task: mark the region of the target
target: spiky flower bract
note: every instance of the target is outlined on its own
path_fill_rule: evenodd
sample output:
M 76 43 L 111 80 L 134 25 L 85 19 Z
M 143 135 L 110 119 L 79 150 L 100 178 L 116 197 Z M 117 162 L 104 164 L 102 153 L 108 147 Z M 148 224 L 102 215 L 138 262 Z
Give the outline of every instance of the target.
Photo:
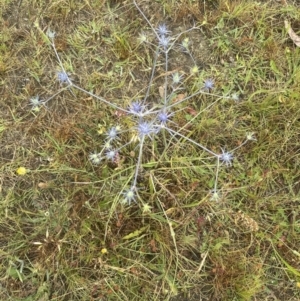
M 129 111 L 132 113 L 136 115 L 138 115 L 142 114 L 146 107 L 146 106 L 141 103 L 143 102 L 136 100 L 138 101 L 132 101 L 130 105 L 129 106 Z
M 144 137 L 146 136 L 151 137 L 149 136 L 155 132 L 155 129 L 152 123 L 145 121 L 140 121 L 137 126 L 138 133 L 140 137 Z
M 167 28 L 166 24 L 162 23 L 164 24 L 159 25 L 157 29 L 157 31 L 158 35 L 162 37 L 163 36 L 165 36 L 171 32 L 167 29 Z
M 130 187 L 132 188 L 126 190 L 123 194 L 124 198 L 122 202 L 123 202 L 123 204 L 131 205 L 132 202 L 136 202 L 136 193 L 135 189 L 136 190 L 134 186 Z
M 230 152 L 226 152 L 223 148 L 222 150 L 222 154 L 219 155 L 219 159 L 224 163 L 225 163 L 226 166 L 231 166 L 232 164 L 233 158 L 234 158 L 232 153 Z
M 111 128 L 110 128 L 106 134 L 109 139 L 112 140 L 116 139 L 118 135 L 118 131 L 117 127 L 113 127 Z
M 212 79 L 206 79 L 204 82 L 204 89 L 209 90 L 213 89 L 214 87 L 214 80 Z
M 101 156 L 101 154 L 97 153 L 91 153 L 89 156 L 89 158 L 93 164 L 97 165 L 98 163 L 99 165 L 102 159 Z
M 65 72 L 61 71 L 60 71 L 58 72 L 57 73 L 57 77 L 59 82 L 63 84 L 65 83 L 69 83 L 70 81 L 68 76 Z

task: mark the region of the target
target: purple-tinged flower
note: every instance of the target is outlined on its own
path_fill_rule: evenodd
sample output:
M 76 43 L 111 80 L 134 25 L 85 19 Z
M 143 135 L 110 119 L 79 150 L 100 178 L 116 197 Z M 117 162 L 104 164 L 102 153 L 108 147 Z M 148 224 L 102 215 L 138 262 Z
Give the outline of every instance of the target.
M 116 139 L 118 134 L 118 130 L 117 127 L 113 127 L 109 129 L 107 133 L 107 137 L 111 140 Z
M 140 123 L 139 121 L 137 128 L 138 134 L 140 137 L 149 136 L 149 138 L 151 134 L 155 132 L 155 130 L 152 123 L 146 122 L 147 121 L 142 121 Z
M 157 118 L 162 125 L 164 125 L 168 122 L 170 118 L 173 114 L 172 113 L 168 113 L 164 110 L 162 110 L 162 111 L 158 113 Z
M 165 36 L 161 36 L 160 38 L 159 36 L 159 45 L 163 47 L 165 50 L 168 46 L 170 41 L 170 38 Z
M 58 72 L 57 73 L 57 77 L 60 83 L 70 83 L 69 77 L 68 76 L 65 72 L 61 71 L 60 71 Z
M 141 104 L 141 102 L 139 101 L 134 101 L 130 104 L 129 109 L 129 111 L 134 114 L 141 114 L 145 108 L 145 105 Z
M 157 32 L 160 37 L 166 36 L 166 35 L 170 33 L 170 32 L 167 28 L 167 27 L 164 23 L 160 25 L 159 25 L 157 29 Z
M 209 90 L 213 89 L 214 85 L 214 83 L 213 79 L 208 79 L 204 81 L 204 89 Z
M 230 166 L 232 165 L 232 161 L 234 157 L 233 158 L 233 154 L 229 152 L 225 152 L 223 148 L 222 150 L 222 154 L 218 155 L 219 159 L 227 165 L 225 166 Z
M 108 150 L 106 153 L 106 157 L 108 160 L 115 161 L 116 158 L 118 154 L 119 153 L 115 150 Z

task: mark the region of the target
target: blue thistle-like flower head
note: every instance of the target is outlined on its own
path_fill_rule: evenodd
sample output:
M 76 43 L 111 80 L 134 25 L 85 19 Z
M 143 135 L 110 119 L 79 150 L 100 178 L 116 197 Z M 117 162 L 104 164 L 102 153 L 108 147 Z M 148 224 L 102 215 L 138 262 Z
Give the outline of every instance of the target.
M 57 77 L 59 82 L 62 83 L 70 83 L 69 77 L 68 76 L 65 72 L 61 71 L 57 72 Z
M 152 123 L 145 121 L 140 121 L 137 126 L 137 130 L 140 137 L 149 136 L 149 138 L 151 134 L 155 132 L 155 130 Z
M 225 152 L 223 148 L 222 150 L 222 154 L 219 155 L 219 159 L 227 165 L 225 166 L 231 166 L 232 164 L 233 158 L 234 158 L 232 153 L 228 152 Z
M 214 80 L 212 79 L 208 79 L 204 81 L 204 89 L 209 90 L 213 89 L 214 85 Z
M 160 37 L 166 36 L 166 35 L 170 33 L 170 32 L 167 28 L 166 24 L 162 23 L 164 24 L 159 25 L 157 29 L 157 32 Z
M 168 47 L 170 40 L 170 38 L 165 36 L 160 36 L 159 39 L 159 45 L 161 46 L 166 50 Z
M 111 140 L 112 140 L 116 139 L 118 134 L 118 130 L 117 127 L 113 127 L 109 129 L 107 133 L 107 137 Z
M 157 118 L 159 122 L 161 122 L 162 125 L 164 125 L 168 122 L 170 118 L 173 114 L 174 113 L 169 113 L 165 111 L 167 110 L 162 110 L 162 111 L 158 113 Z
M 111 149 L 110 151 L 109 149 L 106 153 L 106 157 L 108 160 L 115 161 L 116 157 L 117 157 L 118 153 L 116 150 Z
M 142 114 L 145 109 L 145 105 L 144 105 L 139 101 L 134 101 L 130 104 L 129 109 L 129 111 L 134 114 L 138 114 L 138 115 Z

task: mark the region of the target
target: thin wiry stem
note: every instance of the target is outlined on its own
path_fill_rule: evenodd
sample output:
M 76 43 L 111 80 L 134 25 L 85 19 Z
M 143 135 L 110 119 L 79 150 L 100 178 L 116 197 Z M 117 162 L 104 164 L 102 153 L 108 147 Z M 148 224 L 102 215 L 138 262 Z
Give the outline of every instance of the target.
M 164 93 L 164 107 L 167 107 L 167 92 L 168 76 L 168 52 L 165 52 L 165 78 Z
M 51 44 L 52 46 L 52 47 L 54 50 L 56 56 L 59 63 L 60 67 L 65 74 L 67 74 L 60 58 L 57 52 L 54 41 L 53 40 Z M 69 85 L 73 85 L 73 84 L 70 80 L 68 76 L 67 79 Z
M 218 157 L 217 155 L 217 165 L 215 179 L 214 188 L 214 192 L 218 191 L 217 190 L 218 177 L 219 173 L 220 159 L 219 155 Z
M 224 96 L 225 97 L 220 97 L 220 95 L 210 93 L 206 92 L 202 91 L 204 90 L 199 90 L 199 91 L 191 95 L 186 97 L 183 99 L 172 104 L 167 107 L 168 109 L 173 107 L 177 105 L 194 97 L 200 94 L 208 95 L 212 96 L 216 96 L 220 98 L 217 100 L 219 100 L 223 98 L 228 98 Z
M 147 99 L 150 93 L 150 89 L 152 85 L 152 82 L 154 77 L 156 66 L 157 61 L 159 53 L 159 49 L 157 46 L 157 49 L 155 53 L 154 61 L 151 74 L 150 80 L 148 84 L 147 90 L 145 95 L 143 103 L 144 101 L 144 104 Z
M 138 174 L 140 166 L 141 166 L 142 155 L 143 151 L 143 145 L 145 140 L 145 136 L 144 134 L 141 138 L 140 145 L 139 154 L 137 163 L 135 171 L 134 179 L 133 184 L 133 185 L 131 186 L 136 187 Z
M 45 104 L 59 94 L 63 91 L 69 88 L 70 88 L 71 85 L 69 85 L 61 89 L 53 95 L 47 99 L 43 102 Z
M 77 89 L 97 99 L 105 103 L 111 107 L 112 107 L 121 111 L 125 112 L 129 114 L 131 114 L 133 113 L 129 111 L 118 106 L 113 103 L 110 102 L 105 99 L 90 92 L 74 84 L 72 86 Z
M 173 135 L 177 135 L 190 142 L 194 144 L 204 150 L 216 157 L 220 156 L 202 145 L 191 139 L 167 127 L 164 128 L 170 132 L 175 134 Z
M 246 140 L 238 146 L 229 152 L 231 152 L 231 153 L 235 151 L 240 148 L 248 142 L 248 140 Z
M 155 29 L 150 22 L 141 9 L 140 9 L 135 0 L 133 0 L 134 4 L 143 17 L 151 28 L 152 30 L 155 34 L 157 38 L 158 39 L 159 39 L 159 35 L 157 33 Z

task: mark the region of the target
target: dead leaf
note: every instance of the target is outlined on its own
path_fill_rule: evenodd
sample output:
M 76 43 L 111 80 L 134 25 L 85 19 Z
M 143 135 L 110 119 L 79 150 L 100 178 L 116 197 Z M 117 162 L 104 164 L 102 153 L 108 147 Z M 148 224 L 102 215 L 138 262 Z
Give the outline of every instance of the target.
M 187 95 L 185 94 L 178 94 L 173 100 L 174 104 L 175 103 L 184 99 Z
M 165 87 L 164 86 L 160 86 L 159 89 L 159 94 L 162 99 L 164 99 L 165 95 Z
M 39 184 L 38 182 L 38 187 L 42 189 L 45 189 L 49 187 L 50 186 L 48 182 L 40 182 Z
M 295 33 L 291 27 L 290 23 L 286 20 L 285 19 L 284 23 L 288 33 L 290 37 L 296 45 L 296 46 L 300 47 L 300 37 Z
M 199 113 L 197 111 L 190 107 L 188 107 L 185 109 L 190 115 L 195 116 Z

